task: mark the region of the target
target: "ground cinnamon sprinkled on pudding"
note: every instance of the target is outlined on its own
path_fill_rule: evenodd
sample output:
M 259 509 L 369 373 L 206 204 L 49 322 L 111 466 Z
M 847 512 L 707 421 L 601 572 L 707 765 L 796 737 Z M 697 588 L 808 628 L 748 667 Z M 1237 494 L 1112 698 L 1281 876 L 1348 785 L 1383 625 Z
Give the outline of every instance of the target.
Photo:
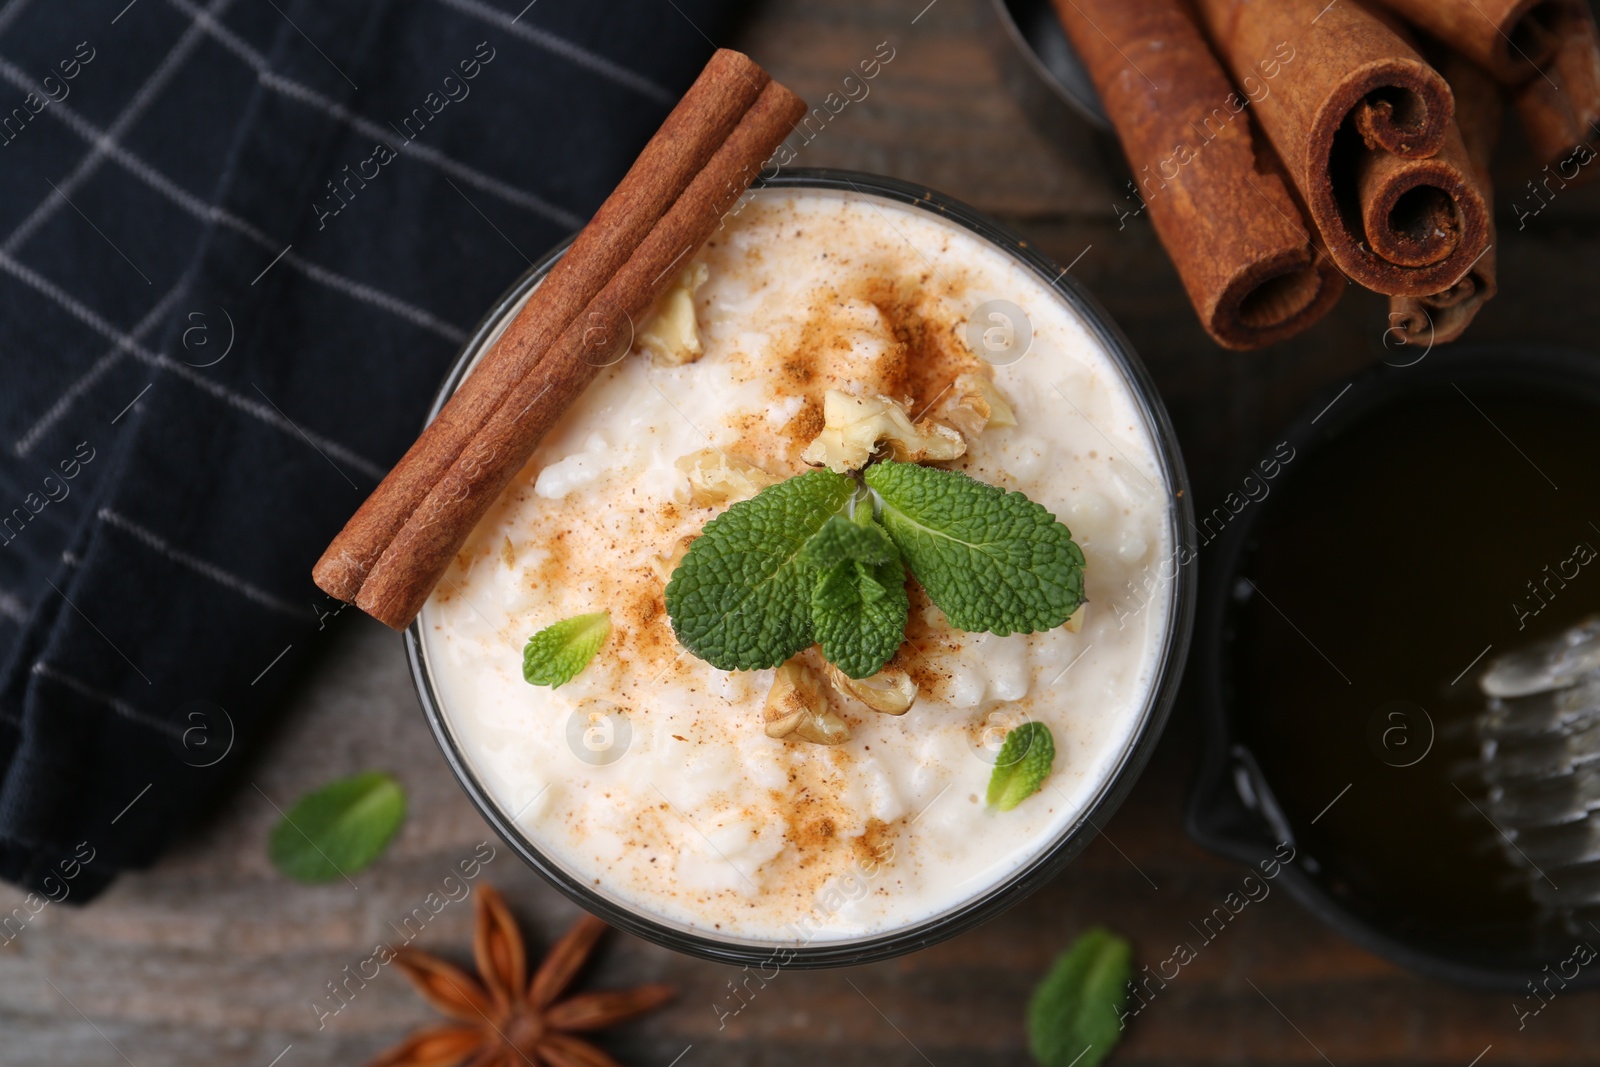
M 1095 337 L 1036 277 L 994 248 L 930 213 L 836 193 L 761 190 L 693 260 L 707 273 L 692 295 L 700 358 L 672 366 L 637 352 L 604 371 L 484 519 L 424 613 L 425 651 L 450 729 L 485 789 L 544 854 L 605 894 L 676 924 L 777 941 L 858 936 L 921 921 L 972 898 L 1048 844 L 1098 793 L 1138 726 L 1167 624 L 1161 562 L 1170 556 L 1169 494 L 1136 403 Z M 906 642 L 889 664 L 916 683 L 916 703 L 902 714 L 882 714 L 838 687 L 822 685 L 827 710 L 850 734 L 834 747 L 768 736 L 763 710 L 775 671 L 717 671 L 677 643 L 662 590 L 690 543 L 737 495 L 806 470 L 799 453 L 821 432 L 827 390 L 903 402 L 911 415 L 966 423 L 965 453 L 947 465 L 1028 494 L 1068 525 L 1085 554 L 1088 604 L 1081 628 L 1007 637 L 954 631 L 913 582 Z M 997 739 L 1028 718 L 1048 723 L 1057 744 L 1056 766 L 1044 793 L 1003 814 L 967 800 L 984 792 Z M 588 668 L 555 690 L 522 681 L 521 643 L 556 620 L 608 610 L 612 630 Z M 1024 359 L 991 367 L 968 346 L 968 318 L 992 299 L 1026 308 L 1035 341 Z M 984 388 L 1015 414 L 1015 425 L 985 424 Z M 827 667 L 813 649 L 797 659 L 822 677 Z

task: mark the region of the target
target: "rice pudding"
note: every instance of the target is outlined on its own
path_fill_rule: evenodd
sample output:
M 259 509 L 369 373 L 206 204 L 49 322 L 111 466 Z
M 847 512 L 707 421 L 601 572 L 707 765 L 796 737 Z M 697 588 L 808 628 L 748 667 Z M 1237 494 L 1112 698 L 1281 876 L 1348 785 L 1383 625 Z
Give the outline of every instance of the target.
M 948 219 L 871 195 L 780 187 L 758 190 L 693 259 L 627 357 L 604 369 L 486 516 L 420 615 L 421 648 L 446 725 L 483 790 L 543 856 L 598 894 L 665 924 L 708 936 L 783 943 L 861 938 L 916 925 L 983 895 L 1077 824 L 1123 761 L 1146 717 L 1167 645 L 1173 496 L 1151 429 L 1124 373 L 1080 315 L 1024 264 Z M 1029 496 L 1067 525 L 1084 554 L 1087 605 L 1068 627 L 1007 637 L 953 630 L 913 582 L 906 643 L 890 664 L 915 682 L 916 701 L 904 715 L 879 714 L 843 689 L 829 689 L 829 706 L 849 738 L 830 746 L 768 736 L 763 713 L 775 671 L 719 671 L 680 646 L 665 609 L 664 588 L 675 563 L 708 521 L 765 483 L 809 470 L 801 455 L 822 431 L 828 393 L 901 399 L 909 412 L 963 428 L 964 454 L 942 465 Z M 607 610 L 612 632 L 578 676 L 555 689 L 528 685 L 522 675 L 522 643 L 557 620 Z M 983 803 L 997 746 L 1008 729 L 1027 720 L 1047 724 L 1057 746 L 1053 770 L 1041 791 L 1007 812 Z M 1020 358 L 980 358 L 974 311 L 994 300 L 1025 308 L 1032 341 Z M 755 484 L 709 495 L 688 476 L 710 456 L 756 474 Z M 1015 416 L 972 420 L 975 389 Z

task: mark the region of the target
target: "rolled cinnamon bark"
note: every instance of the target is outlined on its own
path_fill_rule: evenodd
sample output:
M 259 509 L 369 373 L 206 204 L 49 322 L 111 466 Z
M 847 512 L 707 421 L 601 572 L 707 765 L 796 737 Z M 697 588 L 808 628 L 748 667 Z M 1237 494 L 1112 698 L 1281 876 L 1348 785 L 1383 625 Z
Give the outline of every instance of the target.
M 771 79 L 761 67 L 739 52 L 718 50 L 616 188 L 541 283 L 535 294 L 440 412 L 329 545 L 312 572 L 315 583 L 326 592 L 344 601 L 354 601 L 374 562 L 514 386 L 524 379 L 554 341 L 611 278 L 728 137 Z
M 1495 231 L 1491 214 L 1488 233 L 1488 246 L 1464 277 L 1442 292 L 1422 297 L 1391 297 L 1390 330 L 1405 344 L 1449 343 L 1459 338 L 1485 303 L 1497 293 Z M 1435 57 L 1435 65 L 1451 87 L 1456 102 L 1454 122 L 1481 195 L 1486 202 L 1492 200 L 1491 160 L 1504 115 L 1504 91 L 1485 69 L 1463 55 L 1451 51 Z
M 1376 0 L 1383 5 L 1483 67 L 1505 84 L 1517 84 L 1535 76 L 1551 60 L 1559 40 L 1559 32 L 1550 17 L 1562 0 Z
M 551 346 L 548 355 L 515 386 L 395 536 L 371 570 L 355 601 L 360 608 L 396 630 L 408 625 L 444 575 L 470 533 L 515 474 L 528 462 L 544 435 L 601 370 L 632 337 L 631 325 L 672 280 L 672 267 L 702 245 L 806 110 L 804 102 L 775 81 L 769 83 L 723 144 L 616 273 Z
M 1445 82 L 1389 23 L 1348 0 L 1330 5 L 1320 0 L 1197 0 L 1205 25 L 1236 81 L 1248 76 L 1262 58 L 1286 48 L 1296 57 L 1294 73 L 1254 105 L 1260 122 L 1293 180 L 1335 263 L 1353 280 L 1384 294 L 1421 296 L 1440 292 L 1457 282 L 1486 247 L 1490 208 L 1476 189 L 1460 139 L 1451 137 L 1452 96 Z
M 1600 35 L 1592 9 L 1580 0 L 1551 4 L 1547 18 L 1559 44 L 1540 72 L 1515 93 L 1515 107 L 1528 139 L 1541 164 L 1554 165 L 1567 164 L 1561 176 L 1567 183 L 1580 179 L 1592 180 L 1600 171 L 1600 167 L 1587 165 L 1594 158 L 1593 143 L 1600 134 Z M 1589 146 L 1587 152 L 1579 151 L 1580 146 Z
M 1442 263 L 1459 263 L 1462 242 L 1477 234 L 1477 255 L 1487 244 L 1492 221 L 1491 205 L 1463 143 L 1454 119 L 1450 120 L 1439 154 L 1425 159 L 1413 159 L 1382 152 L 1362 152 L 1356 162 L 1356 185 L 1363 232 L 1373 253 L 1394 267 L 1423 269 Z M 1459 277 L 1459 268 L 1449 272 Z
M 1256 348 L 1293 336 L 1326 313 L 1341 296 L 1346 283 L 1332 263 L 1312 246 L 1307 220 L 1291 194 L 1277 158 L 1253 128 L 1245 97 L 1236 91 L 1181 0 L 1056 0 L 1056 11 L 1087 68 L 1135 173 L 1149 175 L 1139 186 L 1154 225 L 1206 330 L 1222 345 L 1236 349 Z M 1276 75 L 1279 61 L 1264 56 Z M 1260 84 L 1266 72 L 1258 70 L 1252 84 Z

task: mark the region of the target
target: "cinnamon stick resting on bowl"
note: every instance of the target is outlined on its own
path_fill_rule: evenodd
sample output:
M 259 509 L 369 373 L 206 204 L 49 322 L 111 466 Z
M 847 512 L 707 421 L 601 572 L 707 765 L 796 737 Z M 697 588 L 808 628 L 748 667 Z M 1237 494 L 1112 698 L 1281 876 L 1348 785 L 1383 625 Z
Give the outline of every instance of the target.
M 1454 341 L 1459 338 L 1485 303 L 1497 293 L 1495 229 L 1490 217 L 1487 249 L 1458 282 L 1437 294 L 1420 297 L 1390 297 L 1390 332 L 1403 344 L 1427 345 Z M 1454 119 L 1482 195 L 1487 202 L 1492 194 L 1490 163 L 1504 114 L 1504 91 L 1482 67 L 1458 53 L 1448 52 L 1437 58 L 1435 65 L 1451 87 L 1456 102 Z
M 1245 97 L 1232 86 L 1182 0 L 1056 0 L 1056 11 L 1087 68 L 1136 175 L 1140 175 L 1139 194 L 1205 328 L 1221 345 L 1236 349 L 1257 348 L 1293 336 L 1327 313 L 1346 285 L 1335 266 L 1313 246 L 1305 217 L 1289 190 L 1279 162 L 1254 128 Z M 1270 52 L 1260 58 L 1276 73 L 1282 58 Z M 1267 73 L 1254 70 L 1249 85 L 1260 85 Z
M 719 49 L 623 178 L 488 353 L 328 547 L 312 572 L 316 585 L 337 598 L 352 603 L 380 555 L 513 388 L 529 374 L 557 339 L 644 240 L 647 234 L 723 144 L 769 82 L 768 73 L 742 53 Z
M 1261 123 L 1296 185 L 1334 261 L 1353 280 L 1384 294 L 1422 296 L 1439 293 L 1459 280 L 1488 245 L 1489 208 L 1475 184 L 1465 149 L 1452 127 L 1453 98 L 1445 82 L 1389 23 L 1351 2 L 1327 4 L 1321 0 L 1197 0 L 1213 42 L 1238 81 L 1285 42 L 1300 56 L 1294 74 L 1255 105 Z
M 712 62 L 723 66 L 707 91 L 693 105 L 676 108 L 612 197 L 559 262 L 566 263 L 586 244 L 592 255 L 571 268 L 570 290 L 591 295 L 569 316 L 570 294 L 557 313 L 545 307 L 549 277 L 532 293 L 517 322 L 533 314 L 540 326 L 530 337 L 551 336 L 540 351 L 528 343 L 525 355 L 496 372 L 507 381 L 492 406 L 479 397 L 474 408 L 490 408 L 476 426 L 460 418 L 451 434 L 418 438 L 416 464 L 402 485 L 377 502 L 369 501 L 325 553 L 313 575 L 327 592 L 344 597 L 351 574 L 363 575 L 353 600 L 359 607 L 396 630 L 409 625 L 477 523 L 512 477 L 526 464 L 546 432 L 603 367 L 615 361 L 631 340 L 633 323 L 674 279 L 670 268 L 703 244 L 806 110 L 805 103 L 738 54 L 719 52 Z M 691 141 L 690 159 L 697 159 L 707 143 L 714 142 L 681 186 L 678 153 L 657 141 Z M 606 208 L 626 192 L 622 206 L 608 216 Z M 626 241 L 648 219 L 636 242 Z
M 672 280 L 672 266 L 687 258 L 708 238 L 807 108 L 802 100 L 777 83 L 769 81 L 751 109 L 632 254 L 523 380 L 519 381 L 378 558 L 356 598 L 357 607 L 390 626 L 401 630 L 414 618 L 478 522 L 512 478 L 531 458 L 542 437 L 603 368 L 613 363 L 632 338 L 632 326 Z

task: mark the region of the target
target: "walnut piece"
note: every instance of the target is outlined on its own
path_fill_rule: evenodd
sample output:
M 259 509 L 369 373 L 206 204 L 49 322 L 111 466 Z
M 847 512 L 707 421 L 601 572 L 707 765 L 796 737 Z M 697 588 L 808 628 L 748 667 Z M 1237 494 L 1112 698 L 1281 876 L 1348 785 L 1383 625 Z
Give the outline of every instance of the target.
M 870 459 L 880 442 L 889 443 L 894 459 L 909 462 L 938 462 L 956 459 L 966 451 L 966 444 L 961 435 L 949 427 L 926 418 L 913 425 L 903 406 L 886 396 L 860 397 L 829 389 L 824 398 L 824 429 L 801 454 L 802 460 L 813 465 L 825 465 L 836 473 L 858 470 Z
M 689 501 L 697 505 L 712 506 L 748 498 L 780 480 L 754 463 L 716 448 L 708 448 L 680 457 L 675 464 L 687 477 L 689 482 Z
M 693 542 L 699 535 L 695 533 L 682 536 L 675 542 L 668 553 L 657 552 L 650 557 L 649 564 L 652 572 L 664 587 L 670 580 L 672 573 L 687 553 Z
M 885 668 L 868 678 L 852 679 L 831 663 L 826 667 L 828 679 L 834 686 L 861 701 L 874 711 L 894 715 L 904 714 L 914 703 L 919 693 L 918 686 L 906 671 L 898 668 Z
M 984 429 L 1017 426 L 1017 421 L 1013 409 L 993 381 L 986 374 L 967 372 L 956 377 L 940 410 L 941 417 L 969 439 L 976 438 Z
M 635 336 L 634 348 L 650 354 L 656 366 L 678 366 L 697 361 L 703 352 L 697 326 L 693 299 L 695 291 L 708 280 L 709 272 L 705 263 L 695 262 L 685 268 L 671 286 L 659 296 Z
M 849 726 L 830 709 L 822 681 L 812 669 L 796 659 L 792 659 L 778 667 L 764 707 L 765 730 L 769 737 L 780 738 L 791 736 L 820 745 L 837 745 L 849 740 Z

